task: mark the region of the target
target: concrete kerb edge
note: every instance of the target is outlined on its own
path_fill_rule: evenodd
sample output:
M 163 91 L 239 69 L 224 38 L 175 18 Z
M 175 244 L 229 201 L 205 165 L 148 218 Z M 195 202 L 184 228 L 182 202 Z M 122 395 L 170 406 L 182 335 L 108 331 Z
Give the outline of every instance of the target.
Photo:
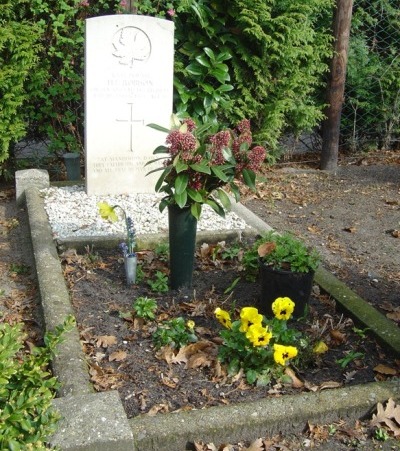
M 202 441 L 208 443 L 233 443 L 244 440 L 251 441 L 258 437 L 272 436 L 278 433 L 301 433 L 306 427 L 308 422 L 319 424 L 331 423 L 343 419 L 350 421 L 369 416 L 378 402 L 385 403 L 389 398 L 398 399 L 400 395 L 400 381 L 370 383 L 363 385 L 311 393 L 264 399 L 255 402 L 176 413 L 159 415 L 154 417 L 137 417 L 129 420 L 134 435 L 135 449 L 142 450 L 166 451 L 187 449 L 194 441 Z
M 124 436 L 121 442 L 122 448 L 118 448 L 114 440 L 105 445 L 88 441 L 81 445 L 67 444 L 63 443 L 62 449 L 99 449 L 103 446 L 111 446 L 116 449 L 161 450 L 181 449 L 186 442 L 198 439 L 209 441 L 230 440 L 252 438 L 258 435 L 265 435 L 269 431 L 300 431 L 306 424 L 307 420 L 322 421 L 333 421 L 342 417 L 359 418 L 364 415 L 378 402 L 383 402 L 389 398 L 399 399 L 400 390 L 398 381 L 388 383 L 375 383 L 343 389 L 338 389 L 321 393 L 311 393 L 281 398 L 282 405 L 276 406 L 276 400 L 265 400 L 255 403 L 246 403 L 235 406 L 226 406 L 190 412 L 161 415 L 154 417 L 143 417 L 126 420 L 130 426 L 128 437 Z M 48 278 L 42 276 L 61 272 L 61 267 L 41 197 L 37 189 L 25 190 L 32 238 L 41 296 L 48 297 L 49 307 L 54 299 L 53 295 L 59 291 L 59 286 L 49 282 Z M 69 396 L 79 400 L 88 396 L 91 400 L 100 398 L 98 393 L 92 393 L 87 384 L 88 378 L 87 369 L 82 356 L 82 348 L 76 346 L 78 335 L 77 329 L 71 335 L 73 344 L 72 348 L 68 348 L 64 355 L 58 353 L 58 360 L 62 362 L 69 359 L 71 367 L 78 365 L 80 373 L 84 366 L 84 381 L 67 390 L 65 401 Z M 234 204 L 232 209 L 248 223 L 258 234 L 272 228 L 241 204 Z M 336 411 L 331 410 L 333 403 L 339 399 L 353 399 L 357 390 L 366 390 L 359 403 L 352 401 L 338 405 Z M 46 328 L 60 324 L 60 316 L 53 317 L 52 308 L 48 307 L 45 314 Z M 67 383 L 70 375 L 63 374 L 64 366 L 55 364 L 55 374 Z M 65 307 L 68 312 L 70 307 L 68 291 L 66 296 L 54 301 Z M 270 413 L 276 409 L 284 413 L 284 417 L 272 421 Z M 327 408 L 324 413 L 315 408 L 327 396 Z M 67 418 L 60 423 L 60 429 L 69 424 Z M 128 445 L 133 431 L 134 448 Z M 58 407 L 63 403 L 63 398 L 58 398 L 55 402 Z M 314 406 L 311 410 L 305 409 L 304 403 Z M 64 408 L 64 414 L 76 415 Z M 365 393 L 376 393 L 375 397 L 369 397 Z M 167 447 L 175 443 L 179 448 Z M 292 406 L 299 400 L 297 408 Z M 281 429 L 285 423 L 289 427 Z M 51 444 L 61 444 L 60 440 Z M 189 429 L 183 426 L 190 423 Z M 40 285 L 47 285 L 47 290 Z M 72 359 L 70 353 L 75 353 Z M 121 410 L 123 404 L 119 401 Z M 270 412 L 266 416 L 263 412 Z
M 107 451 L 111 448 L 116 451 L 133 450 L 133 435 L 117 392 L 95 393 L 89 378 L 88 369 L 80 343 L 78 330 L 75 326 L 65 337 L 64 341 L 57 347 L 57 353 L 52 362 L 53 371 L 62 385 L 52 406 L 62 415 L 57 431 L 49 440 L 50 444 L 63 450 Z M 46 330 L 52 330 L 64 321 L 67 316 L 74 313 L 62 271 L 60 262 L 44 207 L 44 203 L 37 188 L 33 187 L 25 190 L 25 196 L 37 277 Z

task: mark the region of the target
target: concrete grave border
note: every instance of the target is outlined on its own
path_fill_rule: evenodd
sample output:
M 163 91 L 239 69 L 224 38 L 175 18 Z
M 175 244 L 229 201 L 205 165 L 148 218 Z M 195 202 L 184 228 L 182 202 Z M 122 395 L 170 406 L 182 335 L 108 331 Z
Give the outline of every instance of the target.
M 78 331 L 77 327 L 66 336 L 53 363 L 54 372 L 61 382 L 62 387 L 53 403 L 62 416 L 58 429 L 51 439 L 50 444 L 64 450 L 95 450 L 178 451 L 186 449 L 188 444 L 197 441 L 221 443 L 248 440 L 278 432 L 289 433 L 301 432 L 309 421 L 315 423 L 329 423 L 341 418 L 358 419 L 368 415 L 378 402 L 384 402 L 390 398 L 400 401 L 400 381 L 378 382 L 362 385 L 262 400 L 255 402 L 146 417 L 127 419 L 117 391 L 95 393 L 91 386 L 84 354 L 81 348 Z M 50 183 L 45 173 L 39 183 L 35 173 L 34 183 L 29 184 L 29 170 L 16 172 L 16 190 L 21 205 L 25 200 L 29 223 L 39 289 L 43 310 L 46 329 L 51 330 L 57 325 L 62 323 L 66 315 L 72 313 L 69 295 L 63 276 L 60 262 L 40 191 Z M 318 269 L 315 281 L 336 300 L 339 307 L 347 311 L 362 327 L 368 327 L 387 347 L 400 356 L 400 332 L 395 325 L 358 296 L 326 270 Z M 271 228 L 241 204 L 237 204 L 232 209 L 259 233 Z M 87 244 L 93 240 L 88 237 Z

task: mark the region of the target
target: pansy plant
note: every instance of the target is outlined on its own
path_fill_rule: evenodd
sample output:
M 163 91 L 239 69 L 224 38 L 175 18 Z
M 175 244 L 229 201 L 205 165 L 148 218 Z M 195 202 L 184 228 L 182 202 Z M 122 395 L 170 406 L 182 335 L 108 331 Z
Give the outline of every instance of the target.
M 249 384 L 257 381 L 257 385 L 268 384 L 272 377 L 276 378 L 283 374 L 285 368 L 291 360 L 299 354 L 294 342 L 305 342 L 299 339 L 300 333 L 287 327 L 287 322 L 293 313 L 295 304 L 289 297 L 281 297 L 276 299 L 272 305 L 273 319 L 267 319 L 253 306 L 241 308 L 239 320 L 232 320 L 230 313 L 218 307 L 215 311 L 215 316 L 224 328 L 220 333 L 223 342 L 219 349 L 218 356 L 221 362 L 227 364 L 229 374 L 234 375 L 242 369 Z

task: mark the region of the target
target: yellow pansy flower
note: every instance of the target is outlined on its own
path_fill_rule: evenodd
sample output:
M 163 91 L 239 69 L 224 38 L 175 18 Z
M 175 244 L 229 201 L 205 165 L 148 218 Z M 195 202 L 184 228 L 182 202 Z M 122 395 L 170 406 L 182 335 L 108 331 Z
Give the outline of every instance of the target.
M 251 343 L 255 346 L 264 346 L 268 345 L 269 342 L 272 337 L 272 332 L 268 331 L 268 327 L 262 327 L 261 325 L 255 324 L 253 325 L 252 325 L 247 329 L 246 336 Z
M 247 332 L 248 328 L 252 325 L 257 325 L 261 326 L 263 318 L 263 315 L 259 314 L 257 308 L 253 307 L 243 307 L 240 314 L 241 321 L 241 325 L 239 330 L 242 332 Z
M 298 351 L 296 347 L 291 346 L 287 346 L 276 344 L 274 344 L 274 361 L 278 364 L 284 366 L 286 365 L 286 361 L 297 356 Z
M 291 316 L 294 310 L 295 304 L 289 297 L 279 297 L 273 302 L 272 306 L 272 310 L 276 318 L 280 320 L 288 320 Z
M 192 320 L 188 320 L 186 324 L 187 328 L 191 330 L 193 330 L 195 326 L 195 322 Z
M 223 326 L 229 329 L 232 327 L 231 320 L 229 312 L 226 311 L 218 307 L 217 307 L 214 312 L 217 319 Z
M 99 212 L 100 216 L 104 219 L 107 219 L 115 223 L 118 219 L 118 217 L 113 206 L 111 206 L 106 202 L 100 202 L 96 205 L 99 207 Z

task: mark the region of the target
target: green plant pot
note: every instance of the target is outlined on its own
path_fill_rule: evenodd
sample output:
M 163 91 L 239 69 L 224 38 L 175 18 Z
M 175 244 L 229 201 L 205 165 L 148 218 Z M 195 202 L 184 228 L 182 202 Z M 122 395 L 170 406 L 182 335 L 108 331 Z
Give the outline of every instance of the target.
M 195 217 L 191 214 L 190 207 L 179 208 L 177 205 L 168 206 L 169 232 L 169 248 L 170 256 L 169 260 L 170 270 L 170 285 L 171 289 L 177 289 L 185 287 L 191 287 L 192 281 L 195 252 L 197 221 Z
M 65 153 L 63 156 L 65 165 L 66 167 L 67 175 L 67 179 L 71 181 L 76 181 L 81 180 L 80 167 L 80 154 L 78 153 Z
M 314 275 L 313 271 L 306 273 L 294 272 L 282 270 L 276 270 L 260 262 L 260 272 L 261 294 L 259 302 L 259 311 L 268 317 L 272 316 L 272 303 L 279 297 L 289 297 L 295 303 L 295 307 L 293 317 L 298 318 L 302 317 L 307 313 L 309 300 L 312 290 Z

